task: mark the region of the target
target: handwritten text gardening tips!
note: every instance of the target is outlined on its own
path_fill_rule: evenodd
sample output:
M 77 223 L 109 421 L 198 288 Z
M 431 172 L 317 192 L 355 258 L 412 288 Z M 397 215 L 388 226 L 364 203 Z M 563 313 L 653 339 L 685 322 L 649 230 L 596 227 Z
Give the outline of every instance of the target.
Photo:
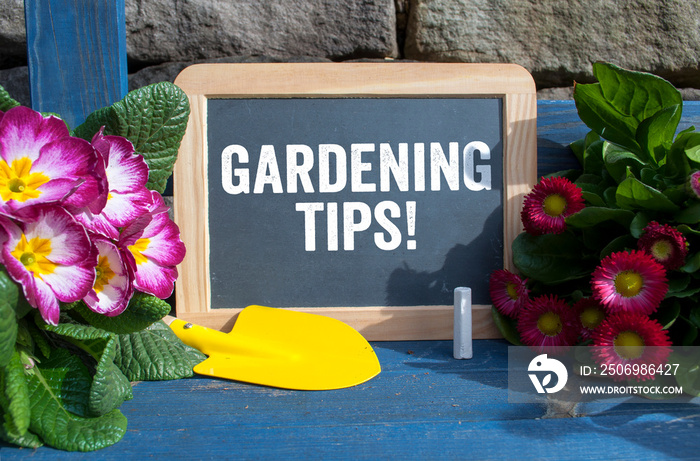
M 374 242 L 377 248 L 387 251 L 395 250 L 404 242 L 408 250 L 416 250 L 416 200 L 408 200 L 400 204 L 393 200 L 384 200 L 372 206 L 362 201 L 362 193 L 392 192 L 392 198 L 396 197 L 395 192 L 452 190 L 489 191 L 492 185 L 491 149 L 484 141 L 472 141 L 465 144 L 457 142 L 395 143 L 354 143 L 346 146 L 335 144 L 286 144 L 285 149 L 277 149 L 271 144 L 262 144 L 257 153 L 241 144 L 230 144 L 221 151 L 221 185 L 226 194 L 299 194 L 299 200 L 294 204 L 296 212 L 304 214 L 304 249 L 309 252 L 326 250 L 331 251 L 353 251 L 355 247 L 355 234 L 368 230 L 373 221 L 384 230 L 374 233 Z M 357 194 L 358 200 L 339 202 L 333 200 L 333 194 L 349 191 Z M 313 193 L 328 194 L 328 201 L 305 201 L 302 196 Z M 325 219 L 326 235 L 317 235 L 317 221 Z M 402 235 L 398 220 L 405 220 L 406 237 Z

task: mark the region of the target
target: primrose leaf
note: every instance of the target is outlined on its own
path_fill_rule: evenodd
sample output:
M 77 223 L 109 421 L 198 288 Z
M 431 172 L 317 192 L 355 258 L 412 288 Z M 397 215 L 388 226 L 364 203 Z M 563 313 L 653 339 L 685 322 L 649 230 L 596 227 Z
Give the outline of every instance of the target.
M 144 330 L 130 334 L 118 336 L 119 345 L 115 359 L 115 363 L 127 377 L 130 381 L 150 380 L 170 380 L 193 376 L 193 367 L 205 359 L 205 355 L 181 342 L 170 328 L 164 322 L 160 321 L 153 324 Z
M 92 416 L 99 416 L 107 413 L 117 408 L 125 401 L 133 398 L 131 385 L 129 381 L 114 363 L 117 345 L 116 336 L 108 332 L 89 326 L 63 322 L 56 326 L 47 325 L 45 329 L 61 336 L 67 341 L 80 349 L 95 361 L 94 375 L 91 382 L 86 414 Z
M 30 403 L 24 365 L 19 352 L 14 352 L 11 359 L 5 367 L 0 368 L 0 409 L 2 409 L 4 422 L 2 426 L 4 433 L 9 439 L 21 438 L 27 433 L 30 422 Z
M 76 314 L 93 326 L 118 334 L 129 334 L 142 330 L 170 313 L 171 307 L 167 302 L 151 295 L 139 292 L 135 292 L 126 310 L 118 316 L 110 317 L 93 312 L 83 303 L 78 303 L 74 309 Z
M 92 378 L 80 359 L 65 349 L 59 348 L 53 351 L 50 358 L 42 360 L 34 369 L 28 380 L 29 393 L 31 404 L 31 415 L 30 430 L 36 434 L 45 442 L 58 449 L 70 451 L 92 451 L 112 445 L 120 440 L 126 432 L 127 422 L 125 416 L 117 409 L 98 417 L 87 417 L 87 406 Z
M 5 427 L 0 425 L 0 439 L 1 439 L 11 444 L 16 445 L 23 448 L 29 448 L 34 449 L 43 446 L 43 444 L 38 436 L 28 431 L 23 435 L 19 436 L 15 435 L 6 431 Z M 2 411 L 0 411 L 0 418 L 2 418 Z
M 15 308 L 18 300 L 18 290 L 17 286 L 8 276 L 4 271 L 0 270 L 0 367 L 6 366 L 9 362 L 15 350 L 15 343 L 17 339 L 18 329 L 17 317 Z
M 520 233 L 513 242 L 513 263 L 523 276 L 546 283 L 558 283 L 579 278 L 590 275 L 592 268 L 587 265 L 582 257 L 583 249 L 581 242 L 574 236 L 568 233 L 558 234 L 548 234 L 536 236 L 526 233 Z
M 75 129 L 75 135 L 88 140 L 104 125 L 106 135 L 116 135 L 125 137 L 132 142 L 137 153 L 143 156 L 149 168 L 148 188 L 162 193 L 171 174 L 176 160 L 179 146 L 184 135 L 190 112 L 188 97 L 180 88 L 169 82 L 160 82 L 130 92 L 121 100 L 106 108 L 101 109 L 90 115 L 83 124 Z
M 8 303 L 3 300 L 0 300 L 0 368 L 6 366 L 9 362 L 15 350 L 15 346 L 18 330 L 18 326 L 15 311 Z
M 5 112 L 13 108 L 21 105 L 20 103 L 11 97 L 4 87 L 0 86 L 0 111 Z
M 670 200 L 660 191 L 645 184 L 633 177 L 629 177 L 622 182 L 618 187 L 616 193 L 616 200 L 619 207 L 631 210 L 647 210 L 672 213 L 679 211 L 680 208 Z
M 682 106 L 682 98 L 679 91 L 664 79 L 650 74 L 625 70 L 611 64 L 598 62 L 594 66 L 594 74 L 600 83 L 575 85 L 574 98 L 579 116 L 584 123 L 603 138 L 620 145 L 636 153 L 644 152 L 637 140 L 637 130 L 641 122 L 653 116 L 659 111 L 675 105 Z M 671 128 L 665 127 L 664 133 Z M 667 122 L 672 123 L 673 117 Z

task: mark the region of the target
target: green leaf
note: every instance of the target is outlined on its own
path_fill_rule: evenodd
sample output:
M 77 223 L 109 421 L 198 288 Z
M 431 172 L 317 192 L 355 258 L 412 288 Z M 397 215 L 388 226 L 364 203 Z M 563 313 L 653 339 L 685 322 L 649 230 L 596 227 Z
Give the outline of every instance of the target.
M 505 339 L 514 345 L 523 345 L 520 339 L 519 333 L 518 333 L 515 319 L 510 318 L 502 314 L 492 305 L 492 316 L 496 326 Z
M 625 180 L 629 175 L 629 170 L 637 177 L 645 164 L 637 155 L 627 150 L 613 144 L 606 142 L 603 145 L 603 156 L 606 169 L 618 184 Z
M 95 361 L 95 369 L 87 402 L 87 415 L 96 416 L 105 414 L 117 408 L 125 401 L 133 398 L 131 385 L 129 381 L 114 363 L 117 345 L 116 336 L 112 334 L 90 326 L 68 323 L 64 322 L 56 326 L 47 325 L 45 329 L 60 336 L 89 355 Z
M 609 221 L 613 221 L 618 223 L 625 227 L 629 227 L 635 216 L 633 212 L 628 210 L 603 207 L 590 206 L 585 208 L 578 212 L 566 218 L 566 224 L 576 228 L 583 228 L 592 227 L 603 222 Z
M 536 236 L 526 233 L 522 233 L 517 236 L 512 245 L 513 253 L 513 263 L 523 276 L 545 283 L 558 283 L 579 278 L 590 275 L 591 269 L 582 257 L 583 249 L 581 242 L 574 236 L 568 233 Z
M 673 351 L 669 357 L 668 363 L 679 364 L 675 377 L 677 382 L 683 389 L 684 393 L 695 396 L 700 396 L 700 358 L 698 355 L 697 348 L 690 348 L 687 350 Z
M 29 448 L 34 449 L 43 446 L 43 444 L 38 436 L 28 431 L 23 435 L 17 436 L 7 432 L 4 426 L 0 425 L 0 438 L 8 443 L 16 445 L 23 448 Z M 3 416 L 2 411 L 0 411 L 0 418 L 4 417 Z
M 587 174 L 591 174 L 600 175 L 604 165 L 603 154 L 603 148 L 606 142 L 602 140 L 597 140 L 587 146 L 583 154 L 583 160 L 584 172 Z
M 75 129 L 75 135 L 89 140 L 103 124 L 107 135 L 116 135 L 125 137 L 131 141 L 137 153 L 142 155 L 149 167 L 149 175 L 148 188 L 163 193 L 176 160 L 179 146 L 185 131 L 190 111 L 188 99 L 185 93 L 178 87 L 168 82 L 159 82 L 128 93 L 125 98 L 108 107 L 88 116 L 84 124 Z
M 93 312 L 83 303 L 79 303 L 74 307 L 75 313 L 79 315 L 83 320 L 96 327 L 118 334 L 130 334 L 144 329 L 154 323 L 160 320 L 171 312 L 172 308 L 167 302 L 151 295 L 139 292 L 135 292 L 126 310 L 120 315 L 113 317 L 108 317 L 104 315 Z
M 684 265 L 679 269 L 682 271 L 688 273 L 693 273 L 700 269 L 700 252 L 693 254 L 686 257 L 686 261 Z
M 18 330 L 18 326 L 15 311 L 8 303 L 3 300 L 0 300 L 0 367 L 6 366 L 9 362 L 15 350 L 15 346 Z
M 599 84 L 574 84 L 574 99 L 580 119 L 592 130 L 603 138 L 637 152 L 641 150 L 636 140 L 635 134 L 638 123 L 633 117 L 620 113 L 607 101 L 601 89 Z
M 8 438 L 20 438 L 27 434 L 30 422 L 30 402 L 27 381 L 25 375 L 25 368 L 21 356 L 19 352 L 14 352 L 8 364 L 4 367 L 0 369 L 0 408 L 2 409 L 4 422 L 2 425 L 4 432 Z
M 127 377 L 130 381 L 151 380 L 164 380 L 177 379 L 193 376 L 192 368 L 206 358 L 204 354 L 182 343 L 168 326 L 160 320 L 146 329 L 132 334 L 118 336 L 119 345 L 115 359 L 115 363 Z
M 695 224 L 700 222 L 700 203 L 693 203 L 693 204 L 683 207 L 679 212 L 674 215 L 674 220 L 679 223 L 686 224 Z
M 640 238 L 644 230 L 651 220 L 647 214 L 643 212 L 638 212 L 630 224 L 630 232 L 633 237 L 637 239 Z
M 688 159 L 697 164 L 700 164 L 700 132 L 685 132 L 678 135 L 671 148 L 671 150 L 683 152 Z
M 653 159 L 658 166 L 664 160 L 667 151 L 673 142 L 674 136 L 680 120 L 682 111 L 681 104 L 675 104 L 660 110 L 652 116 L 642 121 L 638 127 L 636 135 L 638 143 L 647 156 Z
M 616 193 L 616 200 L 618 205 L 622 208 L 633 210 L 645 210 L 676 213 L 680 208 L 670 200 L 660 191 L 645 184 L 633 177 L 629 177 L 622 182 L 618 187 Z
M 681 311 L 681 306 L 679 300 L 674 300 L 670 302 L 664 299 L 660 307 L 654 315 L 658 322 L 662 325 L 663 329 L 668 329 L 674 324 L 676 320 L 679 316 Z
M 636 240 L 631 235 L 627 234 L 618 237 L 614 239 L 603 248 L 600 252 L 600 260 L 607 256 L 615 252 L 624 251 L 630 248 L 636 248 Z
M 18 101 L 14 100 L 4 88 L 4 87 L 0 86 L 0 111 L 5 112 L 11 109 L 11 108 L 19 106 L 20 104 Z
M 637 140 L 637 131 L 639 124 L 662 110 L 675 105 L 682 106 L 682 98 L 679 91 L 662 78 L 646 73 L 625 70 L 611 64 L 598 62 L 592 68 L 599 83 L 583 85 L 579 84 L 575 85 L 574 98 L 581 120 L 590 128 L 603 138 L 627 148 L 635 153 L 641 153 L 642 149 Z M 666 127 L 665 132 L 670 128 Z
M 15 350 L 15 344 L 17 339 L 18 327 L 16 309 L 18 297 L 18 289 L 16 285 L 3 270 L 0 270 L 0 367 L 6 366 L 9 362 Z
M 31 409 L 30 430 L 39 436 L 46 443 L 58 449 L 70 451 L 92 451 L 112 445 L 120 440 L 126 432 L 127 420 L 118 409 L 98 417 L 86 417 L 87 409 L 86 403 L 89 399 L 91 376 L 79 358 L 61 347 L 53 351 L 50 358 L 42 360 L 28 380 Z

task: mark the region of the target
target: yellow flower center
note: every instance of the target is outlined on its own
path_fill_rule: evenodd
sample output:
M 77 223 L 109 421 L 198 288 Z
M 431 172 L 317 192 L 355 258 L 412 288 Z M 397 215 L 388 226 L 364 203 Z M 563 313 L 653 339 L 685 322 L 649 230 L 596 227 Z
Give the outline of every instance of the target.
M 129 251 L 133 254 L 135 261 L 137 265 L 147 262 L 147 257 L 141 253 L 146 250 L 151 240 L 147 238 L 141 238 L 136 241 L 133 245 L 128 246 Z
M 651 252 L 653 257 L 658 261 L 664 261 L 670 257 L 673 252 L 673 247 L 670 241 L 664 240 L 657 240 L 651 247 Z
M 32 162 L 27 156 L 19 159 L 13 160 L 11 165 L 8 165 L 6 161 L 0 159 L 0 195 L 4 201 L 14 200 L 22 202 L 39 197 L 43 191 L 37 189 L 51 179 L 41 172 L 31 172 Z
M 562 331 L 562 324 L 559 315 L 555 313 L 550 311 L 543 314 L 539 317 L 537 324 L 538 329 L 544 334 L 551 337 L 556 336 Z
M 592 330 L 596 328 L 603 320 L 605 317 L 603 310 L 596 306 L 588 306 L 581 312 L 580 317 L 582 323 L 585 328 Z
M 109 281 L 116 275 L 114 271 L 110 267 L 108 258 L 105 256 L 100 256 L 98 263 L 96 267 L 96 277 L 94 285 L 94 289 L 96 293 L 100 293 L 104 288 L 104 286 L 109 285 Z
M 518 298 L 518 288 L 517 284 L 511 281 L 508 281 L 506 285 L 506 290 L 509 297 L 513 300 L 517 300 Z
M 641 291 L 643 287 L 643 279 L 640 274 L 634 271 L 622 271 L 615 278 L 614 283 L 616 291 L 626 298 L 630 298 L 638 295 Z
M 564 197 L 559 194 L 552 194 L 547 196 L 544 200 L 543 205 L 543 209 L 546 214 L 552 217 L 557 217 L 563 214 L 567 207 L 567 203 Z
M 43 239 L 39 237 L 35 237 L 28 241 L 26 237 L 23 233 L 20 240 L 14 250 L 11 251 L 12 256 L 22 263 L 24 267 L 38 277 L 42 275 L 53 273 L 57 265 L 46 258 L 52 253 L 50 239 Z
M 638 358 L 642 355 L 644 348 L 644 341 L 636 332 L 630 331 L 624 331 L 617 335 L 614 340 L 614 349 L 618 356 L 624 359 L 634 359 Z

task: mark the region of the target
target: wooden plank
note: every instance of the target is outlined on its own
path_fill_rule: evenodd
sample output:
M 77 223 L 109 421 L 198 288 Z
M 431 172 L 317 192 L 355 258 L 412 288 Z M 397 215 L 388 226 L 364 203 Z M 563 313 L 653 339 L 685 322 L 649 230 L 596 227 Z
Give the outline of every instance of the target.
M 228 330 L 240 309 L 210 308 L 209 246 L 208 209 L 200 205 L 207 202 L 207 100 L 212 98 L 385 97 L 425 98 L 438 97 L 503 97 L 504 163 L 504 267 L 512 269 L 510 249 L 512 241 L 520 231 L 520 213 L 523 197 L 535 183 L 536 133 L 536 101 L 533 82 L 525 70 L 518 66 L 508 65 L 434 64 L 408 63 L 356 63 L 322 64 L 249 64 L 239 65 L 205 64 L 188 67 L 178 77 L 175 82 L 190 96 L 191 116 L 175 170 L 175 218 L 189 253 L 180 267 L 176 304 L 178 317 L 213 328 Z M 446 306 L 412 306 L 401 312 L 399 307 L 314 307 L 311 311 L 344 320 L 371 340 L 446 339 L 452 337 L 452 305 Z M 491 320 L 490 306 L 476 304 L 474 316 L 474 338 L 491 338 L 499 336 Z
M 48 448 L 31 451 L 2 446 L 3 461 L 31 456 L 34 460 L 92 459 L 118 460 L 144 457 L 271 459 L 575 459 L 585 453 L 585 459 L 694 458 L 700 447 L 697 431 L 697 403 L 673 404 L 646 403 L 640 404 L 612 403 L 580 418 L 542 419 L 544 408 L 536 404 L 511 404 L 507 402 L 507 344 L 501 340 L 476 340 L 474 344 L 474 358 L 470 360 L 453 360 L 451 341 L 382 342 L 373 344 L 384 370 L 377 377 L 359 386 L 335 391 L 313 392 L 283 390 L 205 378 L 160 382 L 141 382 L 134 385 L 134 399 L 123 404 L 121 409 L 128 419 L 129 427 L 124 439 L 116 445 L 91 454 L 69 454 Z
M 96 1 L 92 0 L 25 0 L 25 9 L 30 89 L 33 109 L 44 112 L 53 112 L 61 115 L 71 127 L 75 127 L 84 121 L 87 115 L 124 97 L 128 89 L 126 55 L 125 0 Z

